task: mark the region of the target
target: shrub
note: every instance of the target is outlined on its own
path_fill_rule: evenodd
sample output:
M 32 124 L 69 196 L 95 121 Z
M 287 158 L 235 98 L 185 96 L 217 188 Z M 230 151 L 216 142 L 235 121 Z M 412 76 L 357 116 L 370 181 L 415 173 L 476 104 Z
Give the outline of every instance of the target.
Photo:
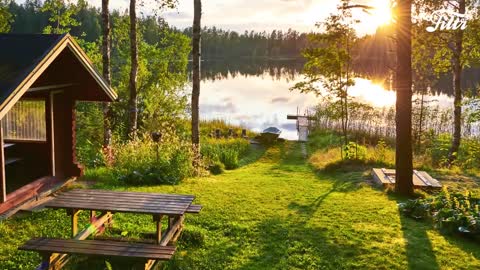
M 469 169 L 478 167 L 480 163 L 480 141 L 472 139 L 463 139 L 462 142 L 459 152 L 458 157 L 458 162 L 462 167 L 467 168 Z
M 462 168 L 470 169 L 478 167 L 478 164 L 480 164 L 480 141 L 473 139 L 463 139 L 458 153 L 455 153 L 457 158 L 454 164 Z M 433 165 L 442 167 L 447 165 L 448 161 L 448 157 L 451 145 L 452 137 L 450 134 L 441 134 L 435 138 L 433 143 L 429 151 L 432 159 Z
M 233 170 L 239 167 L 239 153 L 234 149 L 224 149 L 221 154 L 221 162 L 226 166 L 224 167 L 228 170 Z
M 225 169 L 225 165 L 221 162 L 220 161 L 216 161 L 209 165 L 209 171 L 214 175 L 218 175 L 223 173 Z
M 444 166 L 447 164 L 448 160 L 448 156 L 451 145 L 451 140 L 452 142 L 451 135 L 449 134 L 441 134 L 435 138 L 431 148 L 429 149 L 432 159 L 433 165 L 436 166 Z
M 164 135 L 163 142 L 156 144 L 147 136 L 125 143 L 116 143 L 113 145 L 114 153 L 114 157 L 112 169 L 115 176 L 124 183 L 132 185 L 176 184 L 184 178 L 192 175 L 193 171 L 193 155 L 190 144 L 182 142 L 179 138 L 172 136 Z
M 222 163 L 226 169 L 231 170 L 235 169 L 239 167 L 239 160 L 248 152 L 250 145 L 248 141 L 243 139 L 208 139 L 203 141 L 201 145 L 201 153 L 203 158 L 210 161 L 211 164 Z
M 413 200 L 400 205 L 402 212 L 406 215 L 418 219 L 425 219 L 432 220 L 436 228 L 445 233 L 462 233 L 472 235 L 480 235 L 480 213 L 479 209 L 480 205 L 480 200 L 477 198 L 472 198 L 471 194 L 468 190 L 465 194 L 457 193 L 451 193 L 445 186 L 441 193 L 435 196 L 424 199 Z
M 365 160 L 366 158 L 367 151 L 366 147 L 358 144 L 354 142 L 350 142 L 350 143 L 344 146 L 343 147 L 343 155 L 344 159 L 351 160 Z
M 374 150 L 374 157 L 376 162 L 386 163 L 387 161 L 387 157 L 388 147 L 385 141 L 382 139 L 383 140 L 379 140 Z

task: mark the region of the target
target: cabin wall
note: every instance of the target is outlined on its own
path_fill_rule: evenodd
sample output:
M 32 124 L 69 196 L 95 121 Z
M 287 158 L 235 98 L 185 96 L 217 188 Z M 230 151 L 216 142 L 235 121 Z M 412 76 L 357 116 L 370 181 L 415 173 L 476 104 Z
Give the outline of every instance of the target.
M 53 158 L 55 173 L 56 177 L 66 178 L 74 176 L 80 176 L 83 174 L 83 170 L 76 160 L 76 150 L 75 152 L 76 145 L 75 130 L 76 126 L 75 115 L 75 101 L 69 93 L 63 92 L 52 93 L 53 109 L 53 140 L 54 158 Z

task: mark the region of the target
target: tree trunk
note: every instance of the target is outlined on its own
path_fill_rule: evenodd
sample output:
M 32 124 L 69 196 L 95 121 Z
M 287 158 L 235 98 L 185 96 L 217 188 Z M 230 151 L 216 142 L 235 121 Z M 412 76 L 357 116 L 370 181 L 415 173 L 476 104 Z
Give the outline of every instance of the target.
M 130 0 L 130 39 L 131 61 L 131 68 L 129 84 L 130 99 L 129 100 L 129 108 L 128 137 L 133 138 L 136 136 L 137 128 L 138 108 L 137 107 L 137 86 L 138 64 L 138 55 L 137 32 L 137 27 L 136 4 L 136 0 Z
M 455 34 L 455 45 L 453 53 L 453 76 L 454 98 L 454 127 L 452 144 L 449 153 L 448 161 L 448 165 L 452 165 L 457 158 L 457 154 L 459 150 L 461 142 L 462 116 L 462 97 L 461 80 L 463 68 L 462 66 L 461 59 L 463 48 L 463 30 L 458 30 Z M 459 0 L 459 8 L 458 12 L 461 14 L 465 14 L 466 8 L 465 0 Z
M 193 78 L 192 101 L 192 142 L 195 153 L 198 158 L 200 146 L 199 123 L 199 108 L 200 86 L 200 63 L 201 57 L 200 53 L 201 39 L 201 13 L 202 11 L 201 0 L 194 0 L 194 9 L 193 32 L 193 37 L 192 44 L 193 48 L 192 52 L 193 62 Z
M 398 0 L 398 16 L 396 29 L 397 47 L 396 51 L 397 55 L 396 82 L 396 133 L 396 191 L 401 194 L 409 196 L 413 194 L 413 171 L 412 138 L 412 60 L 411 29 L 412 25 L 411 18 L 411 0 Z
M 102 49 L 103 71 L 103 76 L 109 86 L 111 83 L 110 60 L 110 26 L 109 9 L 108 11 L 109 4 L 109 0 L 102 0 L 102 33 L 103 37 L 102 44 Z M 104 149 L 108 149 L 110 145 L 111 141 L 111 134 L 110 103 L 103 103 L 104 125 L 104 138 L 103 145 Z
M 422 138 L 423 128 L 423 124 L 425 111 L 425 106 L 424 102 L 425 92 L 426 91 L 422 90 L 421 99 L 420 109 L 419 122 L 418 131 L 415 142 L 416 142 L 418 152 L 420 150 Z

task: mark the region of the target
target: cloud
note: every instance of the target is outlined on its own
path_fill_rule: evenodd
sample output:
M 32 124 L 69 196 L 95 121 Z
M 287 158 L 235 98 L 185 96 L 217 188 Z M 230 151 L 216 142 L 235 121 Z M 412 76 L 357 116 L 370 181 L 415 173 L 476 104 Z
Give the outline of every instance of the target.
M 201 104 L 200 106 L 200 110 L 202 114 L 221 113 L 228 113 L 232 114 L 237 112 L 238 110 L 236 106 L 231 102 L 227 102 L 229 103 L 221 104 Z
M 271 103 L 288 103 L 290 100 L 290 98 L 286 97 L 278 97 L 273 99 L 272 98 Z
M 242 32 L 246 30 L 262 30 L 270 31 L 274 29 L 286 30 L 290 28 L 300 31 L 310 31 L 315 29 L 314 24 L 316 20 L 320 20 L 327 17 L 332 10 L 338 4 L 339 0 L 264 0 L 248 1 L 248 3 L 244 0 L 210 0 L 206 1 L 202 1 L 203 7 L 202 26 L 215 26 L 219 28 L 228 29 Z M 160 13 L 171 25 L 180 28 L 190 27 L 193 19 L 193 5 L 192 1 L 186 0 L 180 0 L 178 5 L 175 10 L 165 11 Z M 139 13 L 147 15 L 152 14 L 155 6 L 155 0 L 146 0 L 145 5 L 138 7 Z M 126 10 L 129 6 L 129 0 L 116 0 L 110 2 L 111 9 Z M 89 0 L 87 1 L 97 7 L 101 7 L 101 0 Z M 315 20 L 305 19 L 315 13 Z M 16 0 L 21 3 L 26 0 Z

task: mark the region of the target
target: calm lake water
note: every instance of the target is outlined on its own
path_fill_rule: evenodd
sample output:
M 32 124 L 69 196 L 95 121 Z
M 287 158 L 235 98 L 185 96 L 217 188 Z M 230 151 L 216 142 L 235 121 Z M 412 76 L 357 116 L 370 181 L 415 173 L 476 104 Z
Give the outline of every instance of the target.
M 254 62 L 247 61 L 238 63 L 224 62 L 203 62 L 202 67 L 202 79 L 200 103 L 201 119 L 220 119 L 259 132 L 268 127 L 275 126 L 282 130 L 282 137 L 288 139 L 298 139 L 295 122 L 287 119 L 287 114 L 297 114 L 297 109 L 303 114 L 319 103 L 319 98 L 312 94 L 303 94 L 289 89 L 302 79 L 301 70 L 303 64 L 299 62 L 287 61 L 263 62 Z M 389 107 L 395 105 L 395 93 L 387 88 L 387 82 L 377 82 L 367 79 L 358 78 L 355 85 L 350 90 L 350 94 L 358 101 L 362 101 L 377 107 Z M 444 83 L 445 87 L 428 96 L 427 100 L 433 100 L 441 107 L 452 107 L 452 100 L 449 96 L 451 89 L 448 83 Z

